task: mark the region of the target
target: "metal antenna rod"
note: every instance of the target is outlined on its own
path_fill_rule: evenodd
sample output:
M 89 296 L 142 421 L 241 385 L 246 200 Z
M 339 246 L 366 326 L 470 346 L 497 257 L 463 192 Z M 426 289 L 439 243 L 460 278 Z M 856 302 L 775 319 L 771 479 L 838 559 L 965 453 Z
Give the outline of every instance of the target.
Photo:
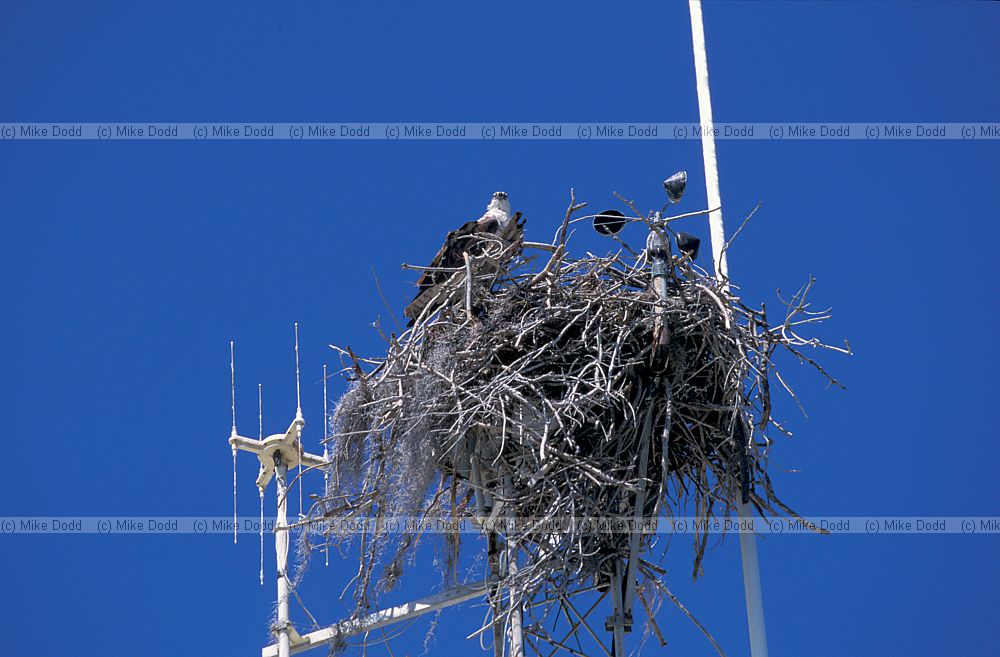
M 260 553 L 259 583 L 262 588 L 264 584 L 264 535 L 263 531 L 264 521 L 264 489 L 259 487 L 259 501 L 260 505 L 259 526 L 259 541 Z
M 238 519 L 237 510 L 237 464 L 236 462 L 237 450 L 234 446 L 233 451 L 233 498 L 233 541 L 235 545 L 237 542 Z
M 689 0 L 696 78 L 708 203 L 709 207 L 719 208 L 721 204 L 718 173 L 718 166 L 715 147 L 704 28 L 700 0 Z M 742 528 L 739 533 L 751 653 L 751 657 L 767 657 L 768 653 L 755 534 Z M 725 238 L 721 209 L 710 213 L 709 221 L 712 251 L 716 277 L 728 290 L 728 267 L 724 250 Z M 740 519 L 752 517 L 752 507 L 741 500 L 737 507 Z
M 323 457 L 324 461 L 329 461 L 328 435 L 327 394 L 327 364 L 323 363 L 323 423 L 324 429 L 323 433 L 324 437 L 324 446 Z M 324 467 L 324 495 L 327 494 L 329 478 L 329 473 L 328 468 Z M 325 543 L 325 565 L 329 567 L 329 546 L 328 539 Z
M 233 468 L 233 543 L 237 544 L 237 527 L 238 523 L 237 506 L 237 448 L 234 443 L 232 447 Z M 232 339 L 230 343 L 231 349 L 231 385 L 232 407 L 232 422 L 231 437 L 237 436 L 235 409 L 235 385 L 234 342 Z
M 300 386 L 300 373 L 299 352 L 298 329 L 298 323 L 295 321 L 295 349 L 296 371 L 296 385 L 297 403 L 296 420 L 302 420 Z M 303 518 L 302 467 L 302 452 L 301 429 L 300 423 L 298 437 L 298 474 L 297 478 L 298 482 L 299 504 L 299 518 Z
M 232 435 L 237 435 L 236 426 L 235 399 L 235 385 L 234 342 L 232 339 L 230 343 L 231 351 L 231 388 L 232 410 Z M 234 453 L 236 448 L 234 446 Z
M 259 512 L 259 558 L 260 562 L 259 573 L 259 583 L 262 588 L 264 584 L 264 488 L 259 488 L 259 503 L 260 507 Z M 259 439 L 263 442 L 262 419 L 262 383 L 258 383 L 259 417 Z
M 327 415 L 328 411 L 327 404 L 327 364 L 324 363 L 323 368 L 323 420 L 324 428 L 323 432 L 324 440 L 324 457 L 328 456 L 328 445 L 327 441 L 329 437 Z M 325 478 L 328 478 L 328 473 L 324 472 Z
M 297 416 L 301 417 L 301 406 L 300 383 L 299 353 L 298 330 L 298 323 L 294 322 L 295 346 L 296 376 L 297 413 Z

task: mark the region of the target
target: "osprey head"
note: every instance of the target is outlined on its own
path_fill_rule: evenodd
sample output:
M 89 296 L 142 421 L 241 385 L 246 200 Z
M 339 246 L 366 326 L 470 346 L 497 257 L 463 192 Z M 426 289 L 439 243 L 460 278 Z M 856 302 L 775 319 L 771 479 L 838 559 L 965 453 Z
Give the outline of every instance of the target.
M 495 215 L 501 225 L 506 225 L 510 218 L 511 213 L 511 209 L 507 193 L 503 191 L 497 191 L 492 195 L 491 200 L 487 208 L 487 215 Z

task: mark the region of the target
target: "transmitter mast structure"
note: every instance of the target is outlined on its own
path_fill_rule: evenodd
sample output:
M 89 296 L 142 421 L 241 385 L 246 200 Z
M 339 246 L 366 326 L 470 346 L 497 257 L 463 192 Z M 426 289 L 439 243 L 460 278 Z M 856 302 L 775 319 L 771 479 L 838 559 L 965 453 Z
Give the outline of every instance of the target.
M 263 537 L 263 502 L 265 492 L 271 482 L 275 481 L 277 514 L 274 526 L 276 566 L 276 621 L 272 628 L 274 642 L 262 648 L 260 657 L 287 657 L 354 636 L 377 630 L 403 621 L 407 621 L 460 603 L 483 598 L 487 592 L 487 583 L 459 586 L 404 604 L 377 611 L 361 618 L 347 620 L 316 631 L 301 635 L 290 621 L 289 600 L 292 584 L 289 574 L 289 528 L 287 513 L 289 491 L 288 474 L 291 470 L 304 468 L 324 470 L 329 461 L 328 454 L 318 455 L 303 451 L 302 432 L 306 424 L 302 413 L 298 349 L 298 323 L 295 327 L 296 380 L 297 411 L 286 431 L 264 437 L 262 415 L 258 439 L 239 435 L 236 426 L 235 397 L 235 346 L 231 341 L 232 424 L 229 439 L 234 461 L 234 543 L 238 529 L 235 501 L 236 497 L 236 458 L 239 451 L 252 453 L 259 459 L 260 467 L 256 483 L 261 501 L 261 531 Z M 511 632 L 512 644 L 519 644 L 519 633 Z M 324 365 L 324 420 L 325 424 L 326 370 Z M 261 583 L 264 583 L 263 551 L 262 547 Z

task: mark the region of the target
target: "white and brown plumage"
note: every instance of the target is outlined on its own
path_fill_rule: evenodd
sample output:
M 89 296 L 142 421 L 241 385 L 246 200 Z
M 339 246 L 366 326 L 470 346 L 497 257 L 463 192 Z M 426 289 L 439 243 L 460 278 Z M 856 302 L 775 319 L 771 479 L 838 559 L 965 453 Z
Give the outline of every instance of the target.
M 475 275 L 495 271 L 497 256 L 513 257 L 517 251 L 507 248 L 522 242 L 524 223 L 519 212 L 512 214 L 507 194 L 499 190 L 493 194 L 486 211 L 480 219 L 467 222 L 447 235 L 445 242 L 432 261 L 428 270 L 424 271 L 417 283 L 419 290 L 415 299 L 403 312 L 413 322 L 431 304 L 436 306 L 445 302 L 440 293 L 443 285 L 454 273 L 448 269 L 464 267 L 466 254 L 471 257 Z

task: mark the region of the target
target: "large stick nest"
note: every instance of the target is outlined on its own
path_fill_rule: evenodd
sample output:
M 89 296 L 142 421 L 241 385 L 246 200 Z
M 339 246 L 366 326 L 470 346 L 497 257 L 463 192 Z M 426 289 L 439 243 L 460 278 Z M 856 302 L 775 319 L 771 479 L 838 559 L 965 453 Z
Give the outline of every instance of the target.
M 509 535 L 521 552 L 519 569 L 505 571 L 505 585 L 529 598 L 546 587 L 566 591 L 604 582 L 617 559 L 628 556 L 630 535 L 565 524 L 561 533 L 530 520 L 634 515 L 637 493 L 644 491 L 643 517 L 663 517 L 693 509 L 698 518 L 728 517 L 744 498 L 762 513 L 792 513 L 776 496 L 767 473 L 768 431 L 785 431 L 770 417 L 774 351 L 783 349 L 827 375 L 802 350 L 827 345 L 796 334 L 796 328 L 828 317 L 808 310 L 808 283 L 788 303 L 782 322 L 772 327 L 763 309 L 749 308 L 723 284 L 684 257 L 670 256 L 665 270 L 667 299 L 662 303 L 653 289 L 649 253 L 569 258 L 566 247 L 568 217 L 579 207 L 572 204 L 547 260 L 540 267 L 516 245 L 500 247 L 460 269 L 442 286 L 440 313 L 427 313 L 399 338 L 390 337 L 385 357 L 364 360 L 343 349 L 352 386 L 338 403 L 332 420 L 330 485 L 311 515 L 330 520 L 401 516 L 473 518 L 483 513 L 472 491 L 476 458 L 494 518 L 523 519 Z M 420 538 L 419 532 L 400 535 L 384 525 L 377 525 L 361 538 L 362 560 L 355 596 L 359 613 L 371 605 L 377 590 L 391 589 Z M 654 596 L 660 571 L 646 555 L 638 570 L 641 591 Z M 319 539 L 338 546 L 359 536 L 332 523 Z M 459 542 L 456 534 L 447 537 L 445 577 L 452 579 Z M 707 535 L 696 533 L 694 572 L 699 573 Z M 667 350 L 653 348 L 665 325 Z M 645 535 L 640 546 L 644 551 L 652 537 Z

